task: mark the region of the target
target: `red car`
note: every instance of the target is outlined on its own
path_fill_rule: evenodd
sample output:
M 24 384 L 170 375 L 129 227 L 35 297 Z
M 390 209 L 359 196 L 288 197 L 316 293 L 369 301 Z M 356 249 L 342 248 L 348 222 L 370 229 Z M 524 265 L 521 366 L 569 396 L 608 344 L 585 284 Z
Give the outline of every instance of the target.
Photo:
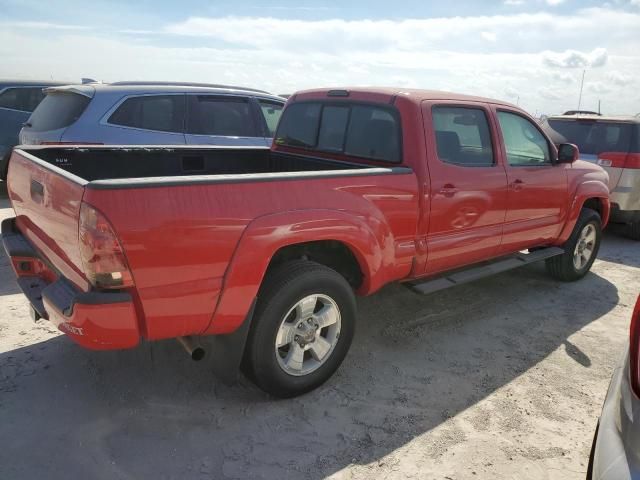
M 577 147 L 563 143 L 558 150 L 530 116 L 515 106 L 494 100 L 439 92 L 380 89 L 310 90 L 292 95 L 285 109 L 272 148 L 67 146 L 16 148 L 9 164 L 8 191 L 16 217 L 2 223 L 3 240 L 21 286 L 33 306 L 34 318 L 47 318 L 80 345 L 92 349 L 133 348 L 139 341 L 178 338 L 196 358 L 203 354 L 202 343 L 208 344 L 218 372 L 232 376 L 240 364 L 261 388 L 277 396 L 293 396 L 315 388 L 330 377 L 344 359 L 353 337 L 356 313 L 355 295 L 370 295 L 389 282 L 400 281 L 417 292 L 428 293 L 542 259 L 554 277 L 567 281 L 584 277 L 594 261 L 610 209 L 606 174 L 599 166 L 578 160 Z

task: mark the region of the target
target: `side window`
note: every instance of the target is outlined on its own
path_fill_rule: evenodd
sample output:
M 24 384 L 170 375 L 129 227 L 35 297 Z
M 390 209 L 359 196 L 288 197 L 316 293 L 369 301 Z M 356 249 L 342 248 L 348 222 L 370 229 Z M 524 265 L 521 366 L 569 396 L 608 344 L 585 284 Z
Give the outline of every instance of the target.
M 267 127 L 269 136 L 274 137 L 277 127 L 284 105 L 279 103 L 262 100 L 258 100 L 260 106 L 261 112 L 265 120 Z
M 498 115 L 499 122 L 503 137 L 509 165 L 516 166 L 533 166 L 551 164 L 551 156 L 549 146 L 546 139 L 540 132 L 532 122 L 516 114 L 500 111 Z
M 489 126 L 485 112 L 480 109 L 461 107 L 442 107 L 436 106 L 432 110 L 436 144 L 439 159 L 443 162 L 461 166 L 476 167 L 492 166 L 495 164 Z
M 3 91 L 0 95 L 0 108 L 6 108 L 20 110 L 19 105 L 19 90 L 21 89 L 15 88 L 10 88 Z
M 45 95 L 43 92 L 42 87 L 31 87 L 27 88 L 9 88 L 0 94 L 0 108 L 6 108 L 28 112 L 33 112 Z
M 183 129 L 184 95 L 168 95 L 164 96 L 156 95 L 149 95 L 130 98 L 120 105 L 116 111 L 108 118 L 108 123 L 118 125 L 149 130 L 182 133 Z
M 231 96 L 227 97 L 204 95 L 188 95 L 187 134 L 247 137 L 257 136 L 248 98 Z

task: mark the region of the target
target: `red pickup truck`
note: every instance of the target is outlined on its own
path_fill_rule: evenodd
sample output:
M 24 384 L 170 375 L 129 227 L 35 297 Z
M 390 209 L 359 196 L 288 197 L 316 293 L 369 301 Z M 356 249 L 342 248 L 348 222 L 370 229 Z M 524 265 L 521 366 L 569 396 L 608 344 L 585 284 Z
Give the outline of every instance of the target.
M 285 108 L 272 148 L 55 146 L 16 148 L 9 163 L 8 191 L 16 216 L 2 223 L 3 242 L 22 288 L 32 304 L 34 318 L 47 318 L 77 343 L 92 350 L 132 348 L 141 340 L 178 338 L 194 357 L 202 356 L 205 344 L 218 372 L 232 374 L 240 367 L 264 390 L 278 396 L 292 396 L 311 390 L 329 378 L 341 364 L 353 338 L 356 313 L 355 295 L 369 295 L 388 283 L 399 280 L 418 293 L 427 293 L 543 259 L 553 277 L 570 282 L 585 276 L 597 255 L 602 230 L 610 211 L 606 172 L 596 165 L 577 160 L 577 147 L 566 143 L 557 148 L 526 113 L 513 105 L 489 99 L 422 90 L 350 89 L 305 91 L 293 95 Z

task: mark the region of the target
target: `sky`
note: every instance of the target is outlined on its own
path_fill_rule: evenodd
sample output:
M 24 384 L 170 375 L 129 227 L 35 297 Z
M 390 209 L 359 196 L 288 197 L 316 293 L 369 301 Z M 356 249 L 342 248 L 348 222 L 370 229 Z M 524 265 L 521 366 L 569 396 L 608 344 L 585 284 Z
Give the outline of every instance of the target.
M 578 107 L 581 78 L 585 71 L 581 108 L 597 109 L 600 100 L 603 114 L 635 114 L 640 112 L 640 0 L 558 0 L 432 1 L 331 0 L 218 1 L 106 0 L 0 0 L 0 78 L 51 79 L 76 83 L 84 76 L 107 82 L 123 80 L 157 80 L 220 83 L 259 88 L 280 94 L 307 88 L 379 85 L 443 90 L 486 96 L 516 103 L 534 115 L 557 113 Z

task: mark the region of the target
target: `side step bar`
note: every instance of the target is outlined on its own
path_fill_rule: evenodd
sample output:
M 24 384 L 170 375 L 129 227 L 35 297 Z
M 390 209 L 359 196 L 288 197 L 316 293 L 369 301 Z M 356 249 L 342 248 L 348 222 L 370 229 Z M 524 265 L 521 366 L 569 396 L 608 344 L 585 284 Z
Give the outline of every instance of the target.
M 563 248 L 557 247 L 548 247 L 532 251 L 529 253 L 518 253 L 492 262 L 488 262 L 462 270 L 457 271 L 423 281 L 419 281 L 409 282 L 405 284 L 409 288 L 415 292 L 421 294 L 428 294 L 458 285 L 470 282 L 499 273 L 565 253 Z

